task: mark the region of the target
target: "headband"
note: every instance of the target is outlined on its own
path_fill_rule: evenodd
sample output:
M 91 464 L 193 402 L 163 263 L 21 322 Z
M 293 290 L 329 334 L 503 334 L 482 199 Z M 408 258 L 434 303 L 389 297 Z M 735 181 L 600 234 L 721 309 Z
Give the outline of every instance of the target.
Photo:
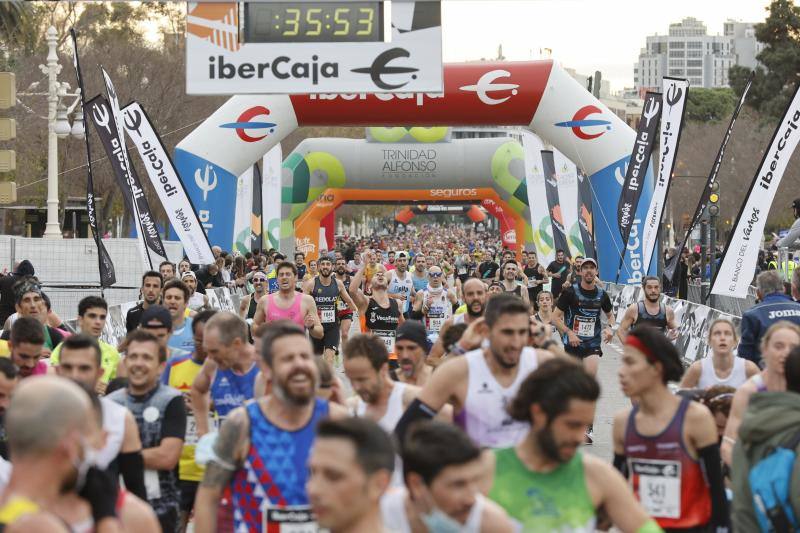
M 651 364 L 655 364 L 658 360 L 651 351 L 642 341 L 635 336 L 629 334 L 627 337 L 625 342 L 626 344 L 635 348 L 644 354 L 647 359 Z

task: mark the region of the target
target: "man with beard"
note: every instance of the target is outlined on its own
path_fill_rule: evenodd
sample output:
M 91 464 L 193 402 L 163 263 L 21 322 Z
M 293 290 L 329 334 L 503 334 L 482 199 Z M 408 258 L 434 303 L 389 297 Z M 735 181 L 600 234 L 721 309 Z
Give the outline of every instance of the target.
M 388 292 L 390 297 L 396 299 L 400 303 L 401 311 L 406 319 L 409 317 L 411 302 L 415 295 L 413 279 L 413 275 L 408 270 L 408 254 L 404 251 L 397 252 L 397 257 L 394 264 L 395 268 L 389 273 L 389 283 Z
M 498 270 L 501 267 L 493 260 L 491 252 L 483 252 L 483 261 L 478 266 L 478 273 L 481 279 L 485 280 L 488 282 L 495 279 Z
M 139 326 L 142 313 L 150 306 L 158 304 L 161 296 L 161 291 L 163 284 L 163 279 L 160 273 L 155 271 L 148 271 L 143 274 L 140 291 L 142 299 L 139 303 L 128 311 L 126 315 L 126 329 L 128 334 Z
M 165 260 L 159 264 L 159 272 L 161 275 L 164 282 L 168 281 L 176 277 L 175 264 L 167 260 Z
M 267 295 L 259 300 L 253 322 L 253 329 L 264 323 L 268 323 L 280 320 L 289 320 L 300 326 L 308 329 L 311 337 L 319 339 L 323 337 L 324 331 L 318 315 L 315 302 L 311 296 L 304 294 L 297 294 L 295 290 L 298 272 L 296 266 L 289 262 L 283 261 L 278 264 L 275 269 L 278 286 L 278 291 Z
M 418 398 L 414 400 L 398 423 L 396 432 L 402 444 L 406 429 L 416 420 L 432 418 L 447 402 L 453 406 L 456 421 L 479 446 L 498 447 L 514 445 L 522 439 L 527 429 L 527 424 L 511 420 L 504 408 L 514 395 L 525 377 L 543 362 L 553 357 L 552 353 L 527 346 L 531 330 L 528 306 L 517 297 L 506 294 L 500 294 L 488 300 L 485 316 L 471 325 L 481 335 L 470 336 L 471 345 L 462 347 L 473 350 L 460 357 L 449 359 L 438 368 L 424 386 Z M 488 346 L 481 348 L 483 338 L 488 338 Z M 459 343 L 466 342 L 465 335 Z
M 190 295 L 190 289 L 185 283 L 179 280 L 173 279 L 166 283 L 163 290 L 163 306 L 168 309 L 172 320 L 172 328 L 168 343 L 168 346 L 173 349 L 178 349 L 184 352 L 189 352 L 193 351 L 192 316 L 187 316 L 186 311 Z
M 342 345 L 347 342 L 353 318 L 353 309 L 349 305 L 345 304 L 343 298 L 337 299 L 337 316 L 340 323 L 340 333 Z M 342 283 L 349 295 L 349 289 L 351 281 L 351 277 L 347 270 L 347 261 L 342 257 L 341 252 L 336 252 L 337 256 L 335 262 L 335 278 Z
M 527 286 L 529 302 L 537 302 L 537 295 L 543 290 L 543 286 L 547 283 L 548 279 L 544 266 L 538 263 L 538 257 L 536 253 L 532 251 L 528 253 L 525 266 L 523 271 L 528 281 Z
M 453 325 L 462 323 L 468 326 L 483 316 L 487 298 L 487 288 L 484 282 L 476 278 L 470 278 L 463 284 L 462 289 L 466 309 L 465 313 L 455 315 L 444 322 L 438 338 L 431 349 L 428 359 L 428 364 L 434 367 L 438 365 L 442 356 L 446 353 L 446 349 L 441 340 L 447 330 Z M 469 350 L 463 347 L 462 354 Z
M 305 263 L 305 254 L 302 252 L 296 252 L 294 256 L 295 262 L 295 266 L 297 270 L 297 279 L 295 283 L 295 290 L 298 292 L 302 292 L 303 279 L 305 278 L 307 271 L 307 267 Z
M 413 288 L 415 292 L 420 292 L 427 288 L 428 284 L 427 267 L 426 256 L 420 252 L 414 258 L 414 267 L 412 279 Z
M 280 531 L 282 526 L 290 526 L 307 531 L 316 531 L 305 487 L 308 471 L 306 466 L 318 422 L 324 418 L 340 419 L 347 416 L 347 408 L 316 398 L 315 394 L 319 378 L 311 344 L 302 328 L 288 321 L 280 321 L 268 325 L 262 337 L 262 359 L 272 378 L 272 393 L 231 412 L 223 423 L 213 448 L 213 457 L 207 465 L 195 502 L 195 532 L 210 533 L 216 531 L 218 506 L 224 490 L 231 487 L 236 530 L 261 532 Z
M 579 449 L 586 428 L 593 419 L 600 388 L 595 379 L 576 363 L 560 358 L 545 362 L 525 379 L 507 410 L 513 419 L 530 427 L 523 439 L 514 446 L 494 451 L 495 458 L 494 479 L 489 497 L 503 507 L 522 530 L 529 532 L 574 531 L 595 531 L 598 509 L 602 508 L 616 527 L 625 532 L 655 533 L 661 530 L 636 501 L 622 476 L 607 462 L 590 454 L 583 454 Z
M 530 302 L 528 292 L 525 287 L 518 283 L 517 278 L 519 271 L 516 261 L 511 260 L 504 263 L 502 274 L 503 277 L 502 282 L 504 292 L 512 294 L 521 298 L 526 303 L 530 306 Z
M 257 305 L 261 298 L 268 294 L 268 279 L 267 274 L 262 271 L 256 271 L 251 278 L 252 284 L 254 288 L 254 292 L 243 297 L 240 304 L 239 311 L 239 315 L 251 325 L 255 316 Z
M 108 397 L 132 412 L 139 428 L 145 472 L 144 476 L 148 502 L 153 508 L 164 532 L 172 532 L 176 530 L 179 518 L 180 494 L 178 483 L 177 468 L 186 432 L 186 413 L 182 395 L 178 391 L 159 382 L 159 377 L 166 364 L 166 351 L 154 335 L 140 328 L 129 334 L 126 339 L 127 349 L 123 364 L 127 367 L 128 388 L 114 391 Z
M 630 329 L 645 324 L 655 328 L 674 340 L 677 336 L 677 326 L 672 308 L 661 301 L 661 283 L 659 278 L 654 276 L 646 276 L 642 281 L 644 300 L 630 305 L 626 310 L 617 332 L 618 339 L 623 343 Z
M 396 331 L 399 325 L 405 321 L 400 309 L 397 300 L 390 298 L 387 291 L 388 285 L 388 275 L 383 265 L 378 265 L 370 284 L 372 288 L 372 295 L 368 298 L 360 287 L 365 274 L 365 262 L 362 262 L 362 266 L 353 278 L 349 290 L 359 314 L 362 318 L 362 332 L 366 333 L 371 332 L 382 340 L 389 354 L 391 369 L 397 366 L 395 349 Z
M 421 314 L 429 338 L 433 343 L 437 340 L 443 324 L 452 314 L 453 305 L 457 303 L 457 297 L 454 289 L 447 289 L 443 284 L 443 270 L 438 266 L 429 266 L 428 273 L 429 283 L 426 289 L 417 293 L 414 301 L 413 310 L 415 314 Z
M 311 340 L 316 354 L 322 355 L 326 362 L 333 365 L 335 357 L 339 350 L 340 328 L 337 315 L 336 304 L 341 297 L 348 306 L 355 306 L 343 283 L 333 276 L 331 259 L 327 256 L 321 256 L 318 261 L 319 275 L 306 281 L 303 286 L 303 292 L 313 297 L 323 329 L 323 338 Z
M 425 385 L 434 370 L 432 366 L 425 364 L 430 346 L 425 328 L 418 320 L 407 320 L 397 328 L 395 348 L 398 359 L 398 367 L 393 379 L 400 382 L 420 387 Z
M 566 260 L 564 250 L 560 249 L 556 251 L 556 259 L 547 266 L 546 273 L 551 280 L 551 291 L 556 299 L 559 297 L 562 289 L 562 285 L 567 281 L 566 279 L 569 273 L 570 265 Z

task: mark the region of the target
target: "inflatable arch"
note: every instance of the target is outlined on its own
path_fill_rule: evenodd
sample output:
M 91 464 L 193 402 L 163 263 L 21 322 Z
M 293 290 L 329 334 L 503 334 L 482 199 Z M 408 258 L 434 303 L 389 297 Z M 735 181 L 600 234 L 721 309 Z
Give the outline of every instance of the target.
M 395 221 L 397 224 L 408 225 L 415 216 L 423 214 L 461 214 L 467 217 L 473 224 L 477 224 L 486 220 L 486 213 L 476 205 L 453 206 L 445 209 L 437 209 L 437 205 L 419 205 L 417 206 L 404 206 L 395 216 Z
M 589 176 L 593 192 L 593 212 L 596 218 L 595 234 L 601 278 L 615 278 L 620 253 L 624 250 L 623 281 L 637 283 L 643 274 L 640 233 L 653 188 L 652 172 L 648 170 L 627 249 L 623 245 L 616 221 L 616 209 L 635 134 L 627 125 L 554 62 L 549 60 L 528 62 L 482 62 L 444 65 L 444 93 L 300 95 L 238 95 L 231 98 L 177 145 L 175 153 L 176 166 L 213 244 L 229 248 L 232 237 L 233 211 L 237 176 L 298 127 L 335 125 L 368 126 L 439 126 L 444 124 L 454 126 L 521 126 L 529 129 L 556 147 Z M 461 184 L 427 184 L 426 188 L 459 189 Z

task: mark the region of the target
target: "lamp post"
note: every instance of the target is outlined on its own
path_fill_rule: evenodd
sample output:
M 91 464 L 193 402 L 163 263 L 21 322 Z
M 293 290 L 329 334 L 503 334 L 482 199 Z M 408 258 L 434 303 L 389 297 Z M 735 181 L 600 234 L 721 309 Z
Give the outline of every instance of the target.
M 43 238 L 61 239 L 62 235 L 58 217 L 58 138 L 66 138 L 72 135 L 78 138 L 83 138 L 85 131 L 83 123 L 83 116 L 81 108 L 76 114 L 75 124 L 71 126 L 69 120 L 69 116 L 78 104 L 80 100 L 80 93 L 68 93 L 70 85 L 56 79 L 62 68 L 58 62 L 57 49 L 58 38 L 56 28 L 52 26 L 47 30 L 46 37 L 48 48 L 47 65 L 39 65 L 40 70 L 48 76 L 48 162 L 47 185 L 47 221 Z M 61 100 L 66 97 L 77 97 L 68 109 Z

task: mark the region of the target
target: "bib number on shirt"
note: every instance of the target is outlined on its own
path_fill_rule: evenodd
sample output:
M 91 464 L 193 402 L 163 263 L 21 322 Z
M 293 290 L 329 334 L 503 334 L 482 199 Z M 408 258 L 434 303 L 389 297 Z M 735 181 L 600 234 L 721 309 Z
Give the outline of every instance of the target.
M 186 434 L 184 442 L 185 445 L 196 445 L 199 439 L 198 435 L 196 418 L 190 413 L 187 417 L 187 425 Z M 216 431 L 214 416 L 209 415 L 208 424 L 207 426 L 210 432 Z
M 317 533 L 319 529 L 309 506 L 289 506 L 282 508 L 267 507 L 262 514 L 264 518 L 263 532 L 289 533 Z
M 429 330 L 433 332 L 439 332 L 441 329 L 443 324 L 446 319 L 442 317 L 435 317 L 433 318 L 429 318 Z
M 636 459 L 631 461 L 632 471 L 634 475 L 638 476 L 638 490 L 639 500 L 649 515 L 655 518 L 681 518 L 681 463 L 677 461 L 669 461 L 649 459 Z
M 593 338 L 595 334 L 595 325 L 596 319 L 582 316 L 576 316 L 573 325 L 573 330 L 578 337 L 585 338 Z
M 381 339 L 386 347 L 387 350 L 390 354 L 394 352 L 395 340 L 395 331 L 385 331 L 373 330 L 373 333 Z
M 325 324 L 334 323 L 335 321 L 335 309 L 321 309 L 320 315 L 321 323 Z

